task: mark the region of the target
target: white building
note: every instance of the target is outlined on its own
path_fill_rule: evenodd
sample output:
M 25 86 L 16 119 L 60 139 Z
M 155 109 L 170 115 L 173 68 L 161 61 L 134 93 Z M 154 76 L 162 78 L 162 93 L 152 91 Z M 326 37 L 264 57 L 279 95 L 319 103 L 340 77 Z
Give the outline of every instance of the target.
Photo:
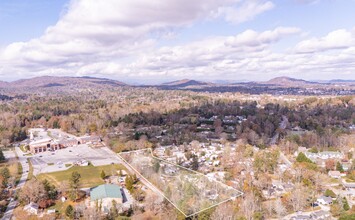
M 28 211 L 26 212 L 37 215 L 38 214 L 38 210 L 39 208 L 38 204 L 34 203 L 31 202 L 31 203 L 25 206 L 24 207 L 24 211 Z

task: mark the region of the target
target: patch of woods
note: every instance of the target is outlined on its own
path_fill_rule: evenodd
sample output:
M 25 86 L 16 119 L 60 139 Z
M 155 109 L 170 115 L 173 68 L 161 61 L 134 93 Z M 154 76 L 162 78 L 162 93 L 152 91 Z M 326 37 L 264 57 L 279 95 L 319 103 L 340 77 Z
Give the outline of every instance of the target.
M 318 146 L 335 146 L 339 135 L 348 132 L 350 125 L 355 124 L 355 116 L 354 97 L 350 96 L 326 99 L 306 98 L 296 103 L 278 102 L 268 100 L 258 101 L 236 101 L 236 98 L 219 97 L 214 94 L 203 94 L 179 91 L 161 91 L 149 88 L 129 89 L 116 88 L 112 90 L 95 90 L 68 94 L 52 93 L 48 92 L 44 95 L 34 94 L 21 94 L 11 93 L 12 96 L 24 96 L 24 98 L 4 101 L 0 101 L 0 145 L 7 147 L 14 142 L 24 140 L 27 136 L 27 129 L 33 127 L 59 128 L 67 132 L 78 135 L 82 135 L 86 133 L 95 133 L 103 137 L 106 142 L 113 141 L 112 145 L 129 141 L 138 141 L 141 137 L 154 144 L 160 143 L 164 145 L 188 143 L 193 140 L 204 141 L 215 138 L 220 138 L 228 140 L 244 139 L 250 144 L 263 148 L 286 137 L 300 145 L 307 147 Z M 241 121 L 228 122 L 224 120 L 226 116 L 243 117 Z M 201 126 L 206 125 L 208 134 L 202 134 Z M 213 118 L 212 122 L 202 120 Z M 292 129 L 298 130 L 290 133 Z
M 185 108 L 175 111 L 167 113 L 153 112 L 142 112 L 129 114 L 119 120 L 118 126 L 116 128 L 121 131 L 120 139 L 111 139 L 111 146 L 115 146 L 121 149 L 120 143 L 126 143 L 126 150 L 132 150 L 131 144 L 137 146 L 141 138 L 148 141 L 154 145 L 158 144 L 165 145 L 190 143 L 195 140 L 202 142 L 209 142 L 210 139 L 220 139 L 228 141 L 243 140 L 249 144 L 254 145 L 262 149 L 276 143 L 288 142 L 290 148 L 298 146 L 322 148 L 329 148 L 337 146 L 341 141 L 341 136 L 351 133 L 349 128 L 355 121 L 355 106 L 352 104 L 347 104 L 343 102 L 315 104 L 316 100 L 312 101 L 306 99 L 303 104 L 297 106 L 283 105 L 275 103 L 269 103 L 262 107 L 258 106 L 257 102 L 246 102 L 242 103 L 238 101 L 229 102 L 219 101 L 189 108 Z M 241 121 L 232 123 L 222 120 L 227 116 L 237 116 L 245 119 Z M 210 128 L 207 133 L 199 130 L 202 124 L 209 124 Z M 213 121 L 205 121 L 206 118 L 213 118 Z M 233 132 L 227 131 L 232 126 Z M 133 129 L 133 135 L 130 135 Z

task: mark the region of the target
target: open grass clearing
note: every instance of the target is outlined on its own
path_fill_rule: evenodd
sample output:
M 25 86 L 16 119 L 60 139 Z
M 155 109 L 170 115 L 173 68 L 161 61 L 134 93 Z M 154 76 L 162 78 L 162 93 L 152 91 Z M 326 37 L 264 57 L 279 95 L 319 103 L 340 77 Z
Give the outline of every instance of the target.
M 77 172 L 81 175 L 81 187 L 84 188 L 93 187 L 104 183 L 104 179 L 103 181 L 101 177 L 101 173 L 102 169 L 107 175 L 117 175 L 117 171 L 121 169 L 125 169 L 122 165 L 118 164 L 111 164 L 113 165 L 98 166 L 96 167 L 91 165 L 89 166 L 75 166 L 68 169 L 68 170 L 50 173 L 44 173 L 37 176 L 38 179 L 42 180 L 46 179 L 54 184 L 54 185 L 59 186 L 61 182 L 66 181 L 70 179 L 72 173 L 76 171 Z
M 22 152 L 27 152 L 27 150 L 25 146 L 26 145 L 21 145 L 20 148 Z
M 18 175 L 19 171 L 19 163 L 17 158 L 15 157 L 16 158 L 11 158 L 6 161 L 0 163 L 0 169 L 7 167 L 9 170 L 11 176 L 16 177 Z

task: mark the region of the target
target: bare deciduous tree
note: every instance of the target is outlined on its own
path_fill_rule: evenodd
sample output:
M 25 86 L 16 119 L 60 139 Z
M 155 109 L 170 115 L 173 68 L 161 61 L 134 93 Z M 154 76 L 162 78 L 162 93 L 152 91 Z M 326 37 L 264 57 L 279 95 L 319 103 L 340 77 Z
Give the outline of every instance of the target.
M 274 203 L 274 209 L 276 213 L 278 218 L 281 219 L 281 217 L 283 217 L 287 212 L 287 211 L 280 198 L 279 198 L 275 200 Z
M 44 186 L 40 181 L 33 179 L 29 181 L 28 181 L 22 189 L 20 193 L 20 200 L 28 204 L 31 202 L 37 202 L 41 199 L 46 198 L 46 192 L 44 188 Z
M 257 199 L 253 192 L 249 192 L 247 193 L 246 193 L 243 201 L 241 206 L 242 210 L 242 211 L 247 219 L 248 220 L 252 220 L 254 214 L 258 208 Z
M 297 183 L 293 192 L 291 195 L 289 202 L 295 212 L 303 209 L 307 203 L 308 194 L 307 191 L 308 191 L 306 187 L 304 187 L 301 183 Z
M 99 220 L 104 219 L 102 215 L 99 210 L 98 210 L 95 208 L 87 208 L 83 213 L 83 219 L 92 220 Z
M 229 203 L 226 203 L 219 205 L 212 214 L 211 217 L 211 219 L 220 220 L 225 220 L 236 219 L 236 216 L 235 207 L 233 204 Z

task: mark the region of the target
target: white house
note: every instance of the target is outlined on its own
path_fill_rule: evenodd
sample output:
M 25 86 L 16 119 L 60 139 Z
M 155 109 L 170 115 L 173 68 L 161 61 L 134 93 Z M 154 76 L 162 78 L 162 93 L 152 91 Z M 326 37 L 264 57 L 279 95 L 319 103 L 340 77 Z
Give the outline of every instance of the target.
M 323 196 L 322 196 L 318 198 L 317 201 L 319 204 L 326 205 L 330 205 L 333 201 L 331 197 Z
M 31 203 L 25 206 L 24 207 L 24 211 L 26 211 L 32 214 L 38 215 L 36 214 L 38 214 L 38 210 L 39 208 L 38 204 L 34 203 L 31 202 Z
M 341 173 L 338 171 L 329 171 L 328 174 L 331 178 L 340 179 L 341 177 Z

